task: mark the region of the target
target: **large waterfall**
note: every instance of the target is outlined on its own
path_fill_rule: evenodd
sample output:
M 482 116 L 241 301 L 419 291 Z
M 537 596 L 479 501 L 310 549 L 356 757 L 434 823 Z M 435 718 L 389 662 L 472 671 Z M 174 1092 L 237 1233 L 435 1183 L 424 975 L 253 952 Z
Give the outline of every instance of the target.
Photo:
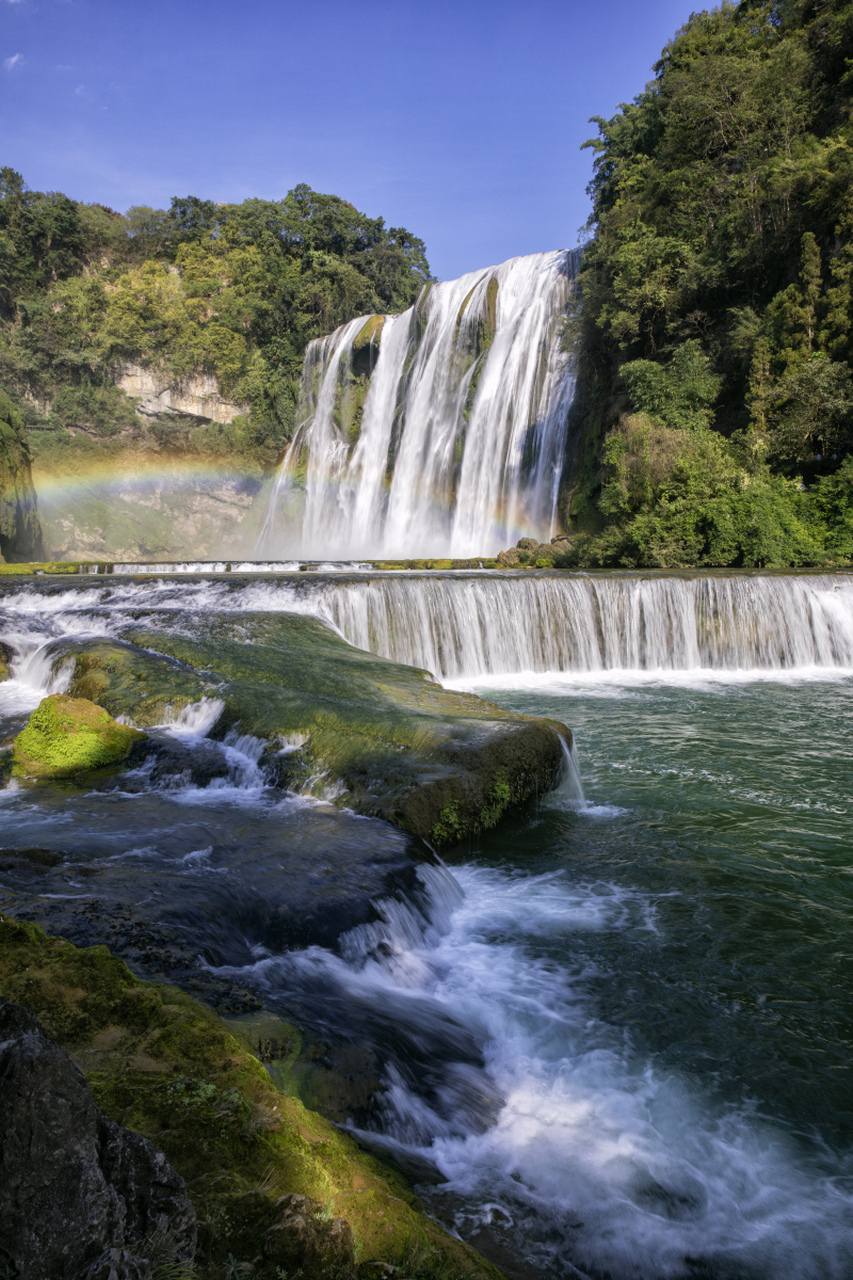
M 415 306 L 398 316 L 361 316 L 309 346 L 305 360 L 297 430 L 281 469 L 257 551 L 264 555 L 298 555 L 312 558 L 491 555 L 523 533 L 547 539 L 555 532 L 558 492 L 565 459 L 568 412 L 574 388 L 570 355 L 562 348 L 561 333 L 571 284 L 580 261 L 580 251 L 531 255 L 425 288 Z

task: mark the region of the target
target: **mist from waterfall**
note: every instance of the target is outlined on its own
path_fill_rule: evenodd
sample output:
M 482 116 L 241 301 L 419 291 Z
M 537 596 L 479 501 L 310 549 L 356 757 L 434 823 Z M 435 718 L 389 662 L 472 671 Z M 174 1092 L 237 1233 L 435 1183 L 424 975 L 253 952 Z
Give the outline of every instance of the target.
M 568 414 L 574 390 L 571 356 L 561 338 L 570 289 L 580 262 L 580 250 L 530 255 L 425 288 L 414 307 L 397 316 L 360 317 L 310 345 L 306 353 L 296 432 L 281 468 L 256 550 L 260 555 L 323 558 L 492 555 L 524 534 L 547 540 L 556 532 L 559 488 L 566 454 Z

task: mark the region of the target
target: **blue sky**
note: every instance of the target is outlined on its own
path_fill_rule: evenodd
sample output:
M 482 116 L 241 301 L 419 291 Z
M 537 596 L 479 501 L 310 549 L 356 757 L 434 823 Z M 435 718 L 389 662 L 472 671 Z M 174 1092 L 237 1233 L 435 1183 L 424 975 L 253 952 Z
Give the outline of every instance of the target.
M 366 212 L 423 237 L 434 274 L 443 279 L 520 254 L 574 245 L 587 215 L 591 154 L 578 148 L 595 131 L 588 117 L 609 114 L 644 88 L 661 48 L 697 5 L 665 0 L 643 5 L 627 0 L 580 4 L 577 0 L 475 3 L 465 0 L 374 0 L 369 4 L 272 0 L 0 0 L 0 162 L 21 171 L 29 185 L 124 210 L 135 203 L 166 207 L 174 194 L 236 202 L 251 195 L 278 199 L 299 182 L 339 195 Z

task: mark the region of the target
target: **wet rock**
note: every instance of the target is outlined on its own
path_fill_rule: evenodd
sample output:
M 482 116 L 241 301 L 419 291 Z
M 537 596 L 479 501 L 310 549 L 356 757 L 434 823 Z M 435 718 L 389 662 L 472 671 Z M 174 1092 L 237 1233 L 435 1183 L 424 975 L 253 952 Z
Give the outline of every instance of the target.
M 32 461 L 27 442 L 24 418 L 4 392 L 0 390 L 0 562 L 23 562 L 43 559 L 45 552 L 31 470 Z
M 16 773 L 35 778 L 62 778 L 104 767 L 125 760 L 136 741 L 142 738 L 140 731 L 118 723 L 102 708 L 85 699 L 55 693 L 42 700 L 23 731 L 16 737 L 13 748 L 14 765 Z
M 0 682 L 7 680 L 10 676 L 10 665 L 14 656 L 14 652 L 10 646 L 0 640 Z
M 264 1258 L 290 1272 L 301 1270 L 307 1278 L 330 1274 L 342 1277 L 355 1275 L 355 1258 L 352 1231 L 345 1218 L 328 1216 L 321 1204 L 305 1195 L 287 1194 L 276 1200 L 276 1206 L 281 1212 L 281 1219 L 265 1233 L 263 1249 Z
M 516 547 L 500 552 L 497 558 L 499 564 L 505 567 L 518 567 L 521 562 L 519 552 Z
M 86 692 L 113 715 L 125 714 L 139 724 L 140 698 L 158 699 L 161 678 L 180 676 L 181 687 L 207 689 L 216 680 L 215 696 L 224 706 L 213 734 L 223 736 L 230 730 L 251 734 L 274 746 L 300 740 L 298 753 L 284 745 L 279 783 L 336 799 L 365 816 L 385 818 L 440 850 L 495 825 L 507 810 L 550 788 L 563 761 L 560 738 L 569 739 L 569 730 L 556 722 L 520 716 L 464 692 L 445 690 L 425 672 L 354 648 L 317 619 L 293 614 L 241 614 L 237 622 L 226 614 L 177 615 L 173 631 L 134 626 L 125 633 L 118 661 L 115 642 L 87 642 L 78 654 L 78 642 L 66 639 L 55 650 L 58 659 L 75 658 L 72 692 Z
M 0 1236 L 7 1266 L 21 1280 L 151 1280 L 147 1243 L 154 1235 L 171 1239 L 173 1260 L 190 1261 L 195 1248 L 196 1220 L 181 1178 L 149 1141 L 107 1120 L 97 1108 L 83 1076 L 61 1048 L 44 1034 L 37 1019 L 19 1005 L 0 999 Z

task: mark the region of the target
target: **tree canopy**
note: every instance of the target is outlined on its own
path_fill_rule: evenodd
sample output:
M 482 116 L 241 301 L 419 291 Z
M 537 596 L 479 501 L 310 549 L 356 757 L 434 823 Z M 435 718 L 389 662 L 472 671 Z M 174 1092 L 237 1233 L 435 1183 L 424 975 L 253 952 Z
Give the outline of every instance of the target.
M 344 200 L 298 185 L 280 201 L 250 199 L 238 204 L 220 204 L 191 195 L 173 198 L 169 210 L 136 205 L 123 215 L 101 204 L 80 204 L 59 193 L 32 192 L 15 170 L 0 169 L 0 381 L 30 402 L 71 405 L 83 424 L 101 422 L 113 404 L 117 430 L 123 415 L 111 391 L 113 370 L 125 360 L 154 366 L 175 377 L 198 369 L 216 374 L 225 395 L 251 407 L 249 434 L 240 440 L 269 461 L 278 455 L 291 434 L 302 359 L 307 342 L 360 313 L 398 312 L 410 306 L 431 276 L 422 241 L 403 228 L 387 228 L 383 219 L 369 217 Z
M 584 145 L 594 150 L 593 211 L 572 329 L 579 344 L 587 428 L 584 472 L 574 497 L 575 517 L 590 535 L 585 554 L 602 563 L 806 563 L 822 554 L 792 531 L 794 519 L 818 521 L 817 489 L 824 478 L 850 475 L 845 459 L 853 449 L 853 146 L 853 4 L 848 0 L 746 1 L 694 14 L 663 51 L 651 84 L 610 119 L 595 118 L 599 135 Z M 671 521 L 675 491 L 695 507 L 705 505 L 709 531 L 722 501 L 765 513 L 752 521 L 780 525 L 773 537 L 733 536 L 722 543 L 710 532 L 691 549 L 661 551 L 663 532 L 648 521 Z M 659 470 L 664 454 L 669 460 L 665 479 Z M 694 481 L 685 479 L 701 457 Z

